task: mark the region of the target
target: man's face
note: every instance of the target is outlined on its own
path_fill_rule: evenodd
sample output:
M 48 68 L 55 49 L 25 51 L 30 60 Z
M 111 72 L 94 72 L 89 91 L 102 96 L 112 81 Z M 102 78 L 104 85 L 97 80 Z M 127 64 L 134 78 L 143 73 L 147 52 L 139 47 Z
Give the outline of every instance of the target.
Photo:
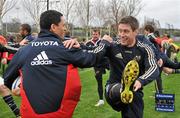
M 92 39 L 94 40 L 98 40 L 100 36 L 99 32 L 97 31 L 98 32 L 93 32 L 92 35 Z
M 65 24 L 65 20 L 63 16 L 61 16 L 61 22 L 58 23 L 58 25 L 54 25 L 53 30 L 53 32 L 63 39 L 65 34 L 66 29 Z
M 145 30 L 144 29 L 144 34 L 147 35 L 150 33 L 149 31 Z
M 119 24 L 118 30 L 118 34 L 120 38 L 120 41 L 121 45 L 129 47 L 133 46 L 135 44 L 136 40 L 135 38 L 137 34 L 137 30 L 133 31 L 130 25 L 128 24 Z
M 25 30 L 21 27 L 20 26 L 19 32 L 22 37 L 26 36 L 27 35 L 27 31 Z

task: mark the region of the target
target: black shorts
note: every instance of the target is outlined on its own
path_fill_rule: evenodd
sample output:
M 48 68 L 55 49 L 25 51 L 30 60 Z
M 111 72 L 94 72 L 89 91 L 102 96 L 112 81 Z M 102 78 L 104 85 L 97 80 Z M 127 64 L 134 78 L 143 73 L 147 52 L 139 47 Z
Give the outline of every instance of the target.
M 106 73 L 106 72 L 105 68 L 100 68 L 94 67 L 95 75 L 98 76 L 96 75 L 100 75 L 103 76 L 101 75 Z
M 115 110 L 117 111 L 121 111 L 122 109 L 125 105 L 125 104 L 121 102 L 120 94 L 121 88 L 122 90 L 122 85 L 119 83 L 116 83 L 112 84 L 107 84 L 105 88 L 105 96 L 106 100 L 111 107 Z

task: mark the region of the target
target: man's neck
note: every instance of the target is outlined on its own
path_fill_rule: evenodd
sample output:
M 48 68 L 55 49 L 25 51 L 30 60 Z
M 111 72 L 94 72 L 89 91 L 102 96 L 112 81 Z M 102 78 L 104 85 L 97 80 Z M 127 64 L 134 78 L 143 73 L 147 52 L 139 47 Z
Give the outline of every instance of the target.
M 95 43 L 100 39 L 98 38 L 97 39 L 93 39 L 91 40 Z
M 127 47 L 133 47 L 136 43 L 136 39 L 135 37 L 131 44 L 127 45 Z

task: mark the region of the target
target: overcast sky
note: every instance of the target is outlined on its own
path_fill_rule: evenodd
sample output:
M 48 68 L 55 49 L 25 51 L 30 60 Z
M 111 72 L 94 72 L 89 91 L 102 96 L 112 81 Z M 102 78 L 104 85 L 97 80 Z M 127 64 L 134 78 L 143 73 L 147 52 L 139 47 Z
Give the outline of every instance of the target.
M 153 18 L 160 21 L 161 27 L 169 28 L 167 27 L 167 23 L 173 25 L 175 29 L 176 28 L 179 28 L 180 30 L 180 0 L 142 0 L 142 3 L 144 6 L 142 10 L 138 16 L 137 18 L 138 18 L 141 23 L 144 21 L 144 17 Z M 20 3 L 21 0 L 17 0 L 19 1 L 19 4 L 17 4 L 17 7 L 12 10 L 4 17 L 3 21 L 8 20 L 11 18 L 18 17 L 21 21 L 23 23 L 28 23 L 32 22 L 31 17 L 30 19 L 24 11 L 21 4 Z M 20 9 L 17 9 L 18 8 Z
M 142 0 L 143 4 L 145 4 L 145 7 L 144 5 L 143 9 L 139 15 L 138 18 L 142 20 L 143 18 L 144 20 L 144 16 L 148 17 L 153 18 L 160 21 L 161 27 L 166 27 L 168 26 L 164 24 L 168 23 L 174 25 L 175 28 L 180 28 L 180 0 Z

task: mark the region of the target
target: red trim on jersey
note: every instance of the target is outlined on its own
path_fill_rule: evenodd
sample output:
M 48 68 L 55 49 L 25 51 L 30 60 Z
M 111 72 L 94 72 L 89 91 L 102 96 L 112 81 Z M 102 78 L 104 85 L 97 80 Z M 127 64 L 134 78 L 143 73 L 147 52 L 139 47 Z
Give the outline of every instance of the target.
M 11 61 L 14 55 L 15 54 L 9 54 L 7 60 Z
M 0 36 L 0 44 L 5 45 L 7 44 L 7 42 L 6 38 L 1 35 Z
M 62 100 L 60 108 L 55 112 L 43 114 L 38 114 L 33 111 L 33 109 L 30 104 L 25 92 L 23 88 L 23 85 L 21 87 L 21 95 L 22 99 L 21 106 L 20 112 L 21 110 L 21 118 L 72 118 L 73 113 L 78 102 L 80 97 L 81 89 L 80 76 L 79 78 L 78 69 L 74 67 L 72 66 L 74 65 L 68 65 L 67 72 L 66 84 L 65 89 L 64 95 Z M 21 74 L 22 76 L 22 71 Z M 23 80 L 22 83 L 23 84 Z
M 159 37 L 155 39 L 155 41 L 158 45 L 162 46 L 161 45 L 163 39 Z
M 2 58 L 4 58 L 8 59 L 8 52 L 3 52 Z

